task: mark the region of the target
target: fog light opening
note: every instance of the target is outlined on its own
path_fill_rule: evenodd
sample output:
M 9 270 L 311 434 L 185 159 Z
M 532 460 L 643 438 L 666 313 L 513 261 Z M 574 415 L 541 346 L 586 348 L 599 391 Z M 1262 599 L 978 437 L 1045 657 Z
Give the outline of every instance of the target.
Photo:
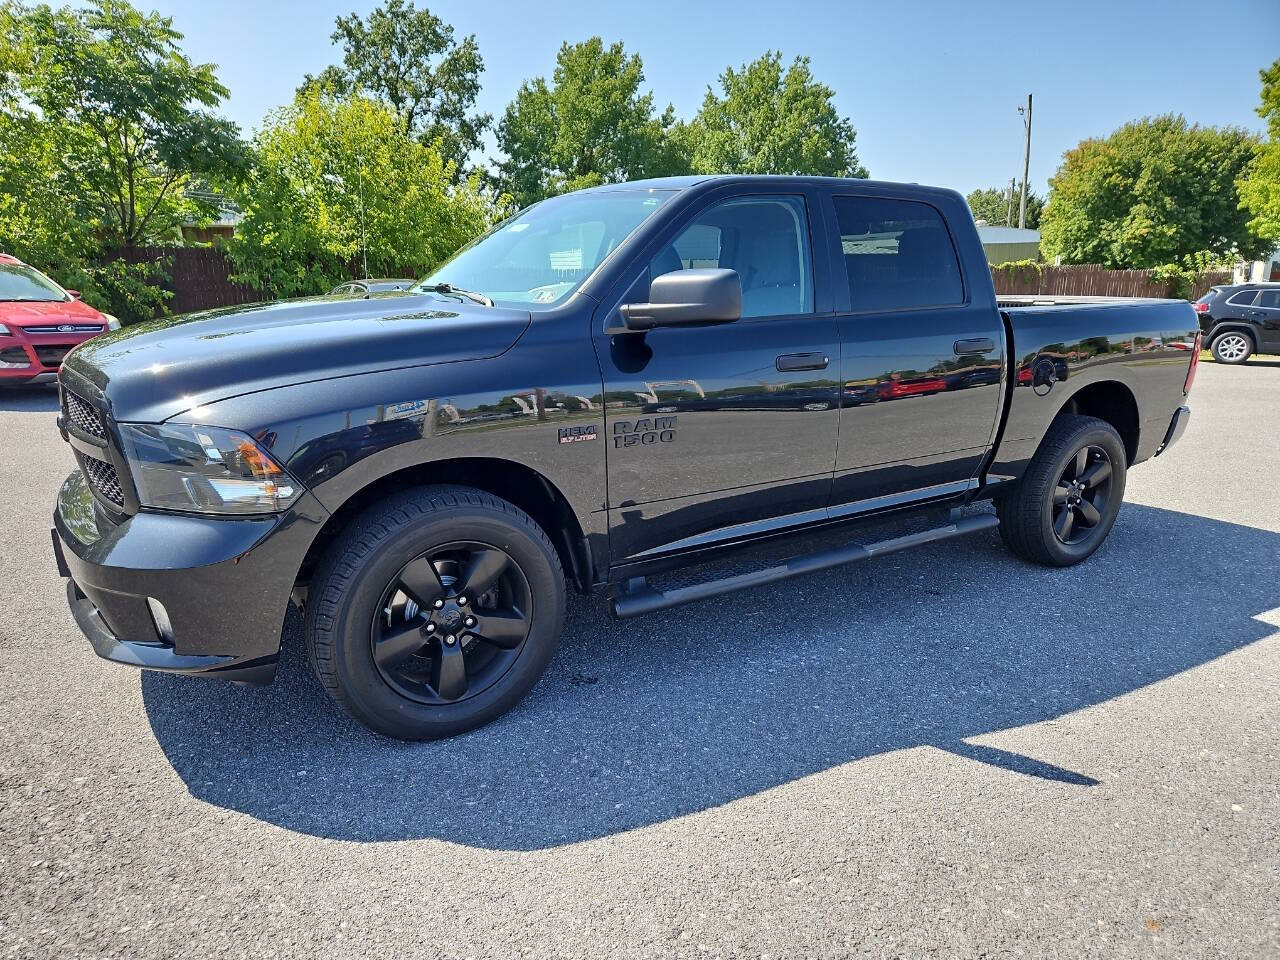
M 152 597 L 147 597 L 147 602 L 157 633 L 164 642 L 172 646 L 174 642 L 173 629 L 167 611 L 160 601 Z

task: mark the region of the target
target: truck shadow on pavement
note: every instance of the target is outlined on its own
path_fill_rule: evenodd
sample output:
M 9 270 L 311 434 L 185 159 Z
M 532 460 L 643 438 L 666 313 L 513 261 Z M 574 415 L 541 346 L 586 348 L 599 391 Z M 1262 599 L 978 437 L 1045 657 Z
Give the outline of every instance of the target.
M 289 638 L 275 685 L 251 690 L 198 678 L 145 673 L 141 684 L 149 719 L 166 756 L 195 797 L 292 830 L 344 840 L 379 841 L 432 837 L 487 849 L 530 850 L 601 837 L 709 808 L 845 763 L 889 751 L 929 744 L 995 768 L 992 775 L 1025 775 L 1051 781 L 1054 789 L 1088 790 L 1103 771 L 1074 770 L 965 740 L 1050 719 L 1136 690 L 1276 633 L 1258 615 L 1280 606 L 1280 581 L 1239 572 L 1280 570 L 1280 534 L 1129 503 L 1107 545 L 1089 563 L 1065 571 L 1023 564 L 1004 551 L 994 533 L 860 564 L 621 623 L 610 621 L 602 599 L 573 599 L 560 651 L 542 682 L 511 714 L 473 733 L 441 743 L 403 744 L 379 738 L 337 712 L 311 677 L 298 637 Z

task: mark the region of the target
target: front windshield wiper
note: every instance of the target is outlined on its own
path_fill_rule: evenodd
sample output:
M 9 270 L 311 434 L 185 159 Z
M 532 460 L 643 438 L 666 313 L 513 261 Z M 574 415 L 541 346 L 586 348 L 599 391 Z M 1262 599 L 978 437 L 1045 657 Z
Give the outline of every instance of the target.
M 437 283 L 418 287 L 420 291 L 451 295 L 455 295 L 489 307 L 495 306 L 492 300 L 484 294 L 460 288 L 447 283 Z
M 55 299 L 45 298 L 17 297 L 15 298 L 0 298 L 0 302 L 22 302 L 45 303 L 71 302 Z

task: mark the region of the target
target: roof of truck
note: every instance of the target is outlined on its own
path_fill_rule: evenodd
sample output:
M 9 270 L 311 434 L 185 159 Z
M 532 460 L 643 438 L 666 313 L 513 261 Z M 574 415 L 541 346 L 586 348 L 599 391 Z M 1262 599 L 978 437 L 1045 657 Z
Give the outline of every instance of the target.
M 850 178 L 804 175 L 764 174 L 708 174 L 650 178 L 602 185 L 589 188 L 584 192 L 601 192 L 615 190 L 652 189 L 681 190 L 701 184 L 733 182 L 786 181 L 798 183 L 833 184 L 854 182 L 871 187 L 894 188 L 910 187 L 928 190 L 944 190 L 949 188 L 928 186 L 923 184 L 873 180 L 861 178 Z

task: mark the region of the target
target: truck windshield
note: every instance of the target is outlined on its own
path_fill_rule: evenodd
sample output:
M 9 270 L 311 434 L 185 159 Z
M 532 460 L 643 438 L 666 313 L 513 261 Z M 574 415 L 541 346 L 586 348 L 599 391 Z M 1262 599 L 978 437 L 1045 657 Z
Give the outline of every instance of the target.
M 566 300 L 608 255 L 675 193 L 670 190 L 620 190 L 569 194 L 539 202 L 487 232 L 413 287 L 414 292 L 438 292 L 443 285 L 486 296 L 496 304 L 544 311 Z

